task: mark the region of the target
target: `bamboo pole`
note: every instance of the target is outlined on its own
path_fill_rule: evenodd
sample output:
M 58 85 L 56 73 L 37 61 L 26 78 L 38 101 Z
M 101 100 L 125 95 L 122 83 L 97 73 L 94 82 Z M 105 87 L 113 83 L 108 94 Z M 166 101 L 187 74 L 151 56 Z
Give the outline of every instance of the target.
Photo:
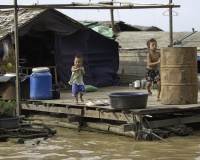
M 108 6 L 109 8 L 110 5 L 101 4 L 91 3 L 82 3 L 76 2 L 72 2 L 73 6 Z
M 15 43 L 15 55 L 16 59 L 15 57 L 16 69 L 16 81 L 15 85 L 16 89 L 16 102 L 17 104 L 16 115 L 19 116 L 21 115 L 21 111 L 20 98 L 20 89 L 19 74 L 19 52 L 18 37 L 18 15 L 17 0 L 14 0 L 14 23 L 15 31 L 14 29 Z
M 113 1 L 113 3 L 126 4 L 139 5 L 169 5 L 167 4 L 163 4 L 159 3 L 161 4 L 157 3 L 146 3 L 132 2 L 119 2 Z M 100 4 L 111 4 L 111 2 L 109 1 L 99 1 Z
M 169 10 L 169 26 L 170 36 L 169 34 L 170 38 L 169 36 L 170 40 L 170 47 L 173 47 L 173 26 L 172 13 L 172 7 L 170 7 Z M 169 0 L 169 4 L 173 3 L 172 2 L 172 0 Z
M 150 5 L 144 6 L 146 5 L 140 6 L 129 5 L 125 6 L 106 6 L 108 5 L 102 6 L 87 6 L 89 5 L 81 6 L 76 6 L 72 4 L 60 5 L 52 5 L 46 4 L 48 5 L 18 5 L 18 8 L 33 8 L 50 9 L 142 9 L 159 8 L 180 8 L 180 5 L 173 5 L 167 4 L 169 5 L 156 5 L 148 6 Z M 0 9 L 12 9 L 16 6 L 12 5 L 0 5 Z
M 111 22 L 111 27 L 114 32 L 114 18 L 113 11 L 115 10 L 111 9 L 110 10 Z M 113 0 L 112 1 L 113 3 Z M 112 5 L 113 5 L 113 4 L 112 3 Z

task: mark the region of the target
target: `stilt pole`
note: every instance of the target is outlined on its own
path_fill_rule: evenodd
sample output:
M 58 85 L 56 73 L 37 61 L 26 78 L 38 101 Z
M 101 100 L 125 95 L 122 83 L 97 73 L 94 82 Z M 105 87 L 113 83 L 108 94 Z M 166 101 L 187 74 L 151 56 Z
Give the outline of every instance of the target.
M 21 115 L 21 111 L 20 96 L 20 89 L 19 74 L 19 52 L 18 37 L 18 9 L 17 0 L 14 0 L 14 26 L 15 30 L 14 28 L 15 45 L 15 52 L 16 62 L 15 60 L 16 66 L 16 80 L 15 84 L 16 90 L 16 102 L 17 104 L 16 115 L 19 116 Z
M 110 10 L 111 22 L 111 27 L 114 32 L 114 18 L 113 11 L 115 10 L 111 9 Z M 112 1 L 113 1 L 114 0 L 112 0 Z M 112 4 L 113 6 L 113 3 Z
M 170 27 L 169 25 L 170 37 L 169 36 L 170 39 L 170 47 L 173 47 L 173 25 L 172 12 L 172 7 L 170 7 L 169 10 L 169 21 Z M 172 0 L 169 0 L 169 4 L 172 4 Z

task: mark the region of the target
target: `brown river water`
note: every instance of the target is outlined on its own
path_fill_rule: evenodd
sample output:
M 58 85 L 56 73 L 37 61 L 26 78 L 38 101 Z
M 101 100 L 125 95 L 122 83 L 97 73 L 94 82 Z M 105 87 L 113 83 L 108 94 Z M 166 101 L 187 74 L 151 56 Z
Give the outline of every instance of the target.
M 116 135 L 112 134 L 108 134 L 95 132 L 84 131 L 78 132 L 77 131 L 64 128 L 52 128 L 57 130 L 57 134 L 52 137 L 45 140 L 42 138 L 27 140 L 26 139 L 24 144 L 18 144 L 17 141 L 19 139 L 10 139 L 6 142 L 0 142 L 0 159 L 11 160 L 133 160 L 131 159 L 138 160 L 158 160 L 200 160 L 200 131 L 195 131 L 194 134 L 195 135 L 183 137 L 178 136 L 165 139 L 171 143 L 169 144 L 161 140 L 153 141 L 134 141 L 134 138 Z

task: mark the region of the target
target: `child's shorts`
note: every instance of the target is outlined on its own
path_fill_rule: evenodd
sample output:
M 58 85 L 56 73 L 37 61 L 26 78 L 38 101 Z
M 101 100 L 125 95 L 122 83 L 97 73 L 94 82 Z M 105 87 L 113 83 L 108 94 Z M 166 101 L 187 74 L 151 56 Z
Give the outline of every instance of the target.
M 72 84 L 72 96 L 74 96 L 79 93 L 84 94 L 86 93 L 85 88 L 85 86 L 83 85 Z
M 146 69 L 146 78 L 147 82 L 153 82 L 155 85 L 159 80 L 160 82 L 160 74 L 158 70 L 154 70 L 147 68 Z

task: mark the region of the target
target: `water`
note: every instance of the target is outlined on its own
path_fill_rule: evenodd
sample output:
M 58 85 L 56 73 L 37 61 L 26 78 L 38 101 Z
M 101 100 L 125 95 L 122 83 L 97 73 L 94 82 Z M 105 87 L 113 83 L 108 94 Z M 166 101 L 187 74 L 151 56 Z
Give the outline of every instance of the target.
M 171 142 L 171 144 L 168 144 L 160 140 L 156 141 L 134 141 L 134 138 L 127 137 L 110 134 L 105 134 L 101 133 L 84 131 L 78 132 L 74 130 L 65 129 L 59 128 L 53 128 L 57 130 L 57 134 L 50 138 L 45 140 L 41 138 L 29 140 L 25 140 L 25 144 L 17 144 L 17 139 L 11 139 L 7 142 L 0 142 L 0 159 L 11 160 L 133 160 L 131 159 L 138 160 L 170 160 L 187 160 L 189 159 L 200 160 L 200 131 L 195 131 L 193 136 L 183 137 L 176 137 L 166 138 L 167 141 Z

